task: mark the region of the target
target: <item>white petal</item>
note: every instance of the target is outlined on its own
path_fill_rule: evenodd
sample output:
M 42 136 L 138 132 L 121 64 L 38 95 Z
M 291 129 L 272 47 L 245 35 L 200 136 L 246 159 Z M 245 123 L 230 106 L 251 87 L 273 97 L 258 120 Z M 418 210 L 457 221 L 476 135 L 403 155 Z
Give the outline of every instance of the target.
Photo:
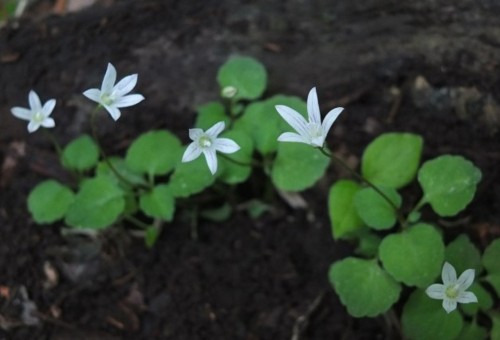
M 133 74 L 125 77 L 118 82 L 114 87 L 113 90 L 113 94 L 117 97 L 123 96 L 124 95 L 130 92 L 135 87 L 137 83 L 138 76 L 137 74 Z
M 298 134 L 293 132 L 284 132 L 286 133 L 282 133 L 278 138 L 278 141 L 283 142 L 297 142 L 302 143 L 309 144 L 309 143 L 305 138 Z
M 326 135 L 322 135 L 320 136 L 313 137 L 310 143 L 310 145 L 321 148 L 322 147 L 323 147 Z
M 211 148 L 209 149 L 207 149 L 203 150 L 209 169 L 212 174 L 212 175 L 216 173 L 217 169 L 217 160 L 216 153 L 215 149 Z
M 192 128 L 194 129 L 189 129 L 189 138 L 194 141 L 198 139 L 202 134 L 204 134 L 203 130 L 199 128 Z
M 462 273 L 458 279 L 457 284 L 458 284 L 461 291 L 465 291 L 473 283 L 475 275 L 475 270 L 473 269 L 467 269 Z
M 54 99 L 50 99 L 43 105 L 42 112 L 45 117 L 46 117 L 50 116 L 55 107 L 56 103 L 56 100 Z
M 116 107 L 115 106 L 103 105 L 105 109 L 109 112 L 112 118 L 116 121 L 120 118 L 121 114 L 120 110 Z
M 40 127 L 40 123 L 34 121 L 30 121 L 27 128 L 30 133 L 34 132 Z
M 198 147 L 197 143 L 192 143 L 190 144 L 189 144 L 184 153 L 182 158 L 182 162 L 189 162 L 199 157 L 202 151 L 201 148 Z
M 444 299 L 442 305 L 446 312 L 449 313 L 456 309 L 457 307 L 457 301 L 448 299 L 447 299 L 448 298 Z
M 142 95 L 138 94 L 130 94 L 132 95 L 127 95 L 117 99 L 113 104 L 115 106 L 119 108 L 128 107 L 135 105 L 145 99 Z
M 44 119 L 42 123 L 41 122 L 41 126 L 45 127 L 46 128 L 53 128 L 55 126 L 55 122 L 53 118 L 47 117 L 49 118 Z
M 283 119 L 294 129 L 301 135 L 306 138 L 309 135 L 307 131 L 307 122 L 301 114 L 294 110 L 286 106 L 281 105 L 274 106 L 278 112 Z
M 338 107 L 333 109 L 326 115 L 322 124 L 322 131 L 324 136 L 326 137 L 331 127 L 337 118 L 344 109 L 342 107 Z
M 216 139 L 219 134 L 224 130 L 225 126 L 225 125 L 224 121 L 221 121 L 215 124 L 205 132 L 207 135 L 214 139 Z
M 460 303 L 477 303 L 478 301 L 477 297 L 476 296 L 473 292 L 463 292 L 458 296 L 457 301 Z
M 35 91 L 31 90 L 29 93 L 29 102 L 31 110 L 35 112 L 38 112 L 42 110 L 42 107 L 41 102 L 38 95 L 37 95 Z
M 116 75 L 116 70 L 112 64 L 108 62 L 106 73 L 105 73 L 101 87 L 101 92 L 109 94 L 112 92 L 116 79 L 117 73 Z
M 457 280 L 456 273 L 456 272 L 453 266 L 447 262 L 445 262 L 442 269 L 442 280 L 444 285 L 447 286 L 451 284 L 455 284 Z
M 307 108 L 309 120 L 309 122 L 313 122 L 318 124 L 319 126 L 321 123 L 321 118 L 318 99 L 316 89 L 314 86 L 310 91 L 308 95 L 307 104 Z
M 100 102 L 101 98 L 101 92 L 99 89 L 93 88 L 94 89 L 89 89 L 84 92 L 83 91 L 83 95 L 95 102 Z
M 240 147 L 237 143 L 230 139 L 226 138 L 216 138 L 214 142 L 213 147 L 218 151 L 228 154 L 236 152 L 241 149 L 240 148 Z
M 430 298 L 435 299 L 444 299 L 445 295 L 445 286 L 441 284 L 432 284 L 426 289 L 426 293 Z
M 11 113 L 16 117 L 20 119 L 27 120 L 31 120 L 32 115 L 32 111 L 28 109 L 19 107 L 14 107 L 12 108 L 11 109 Z

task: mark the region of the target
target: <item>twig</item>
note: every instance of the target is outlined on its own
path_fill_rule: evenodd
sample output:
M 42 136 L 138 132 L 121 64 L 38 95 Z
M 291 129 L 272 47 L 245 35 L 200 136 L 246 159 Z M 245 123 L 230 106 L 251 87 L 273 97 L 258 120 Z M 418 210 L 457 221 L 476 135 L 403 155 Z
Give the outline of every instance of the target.
M 308 307 L 305 313 L 301 315 L 297 318 L 293 327 L 293 331 L 292 335 L 291 340 L 299 340 L 301 335 L 308 326 L 310 317 L 317 309 L 321 303 L 325 295 L 325 292 L 320 293 Z

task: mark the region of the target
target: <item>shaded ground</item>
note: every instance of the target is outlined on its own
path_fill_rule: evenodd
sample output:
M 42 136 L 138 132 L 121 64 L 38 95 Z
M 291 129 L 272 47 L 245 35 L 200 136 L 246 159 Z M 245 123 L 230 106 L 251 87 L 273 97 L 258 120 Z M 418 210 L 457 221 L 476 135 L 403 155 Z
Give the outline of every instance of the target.
M 382 320 L 350 320 L 325 278 L 329 263 L 350 253 L 348 244 L 333 243 L 325 208 L 328 188 L 340 174 L 333 166 L 316 187 L 303 194 L 310 207 L 306 210 L 293 210 L 277 198 L 274 211 L 255 221 L 242 212 L 221 224 L 200 221 L 197 241 L 191 237 L 191 226 L 180 216 L 165 229 L 155 249 L 147 251 L 140 240 L 110 232 L 95 243 L 60 236 L 61 225 L 41 227 L 34 224 L 25 210 L 26 193 L 41 179 L 62 174 L 56 163 L 56 155 L 41 134 L 26 136 L 25 125 L 10 117 L 9 107 L 26 103 L 27 92 L 34 87 L 43 98 L 58 98 L 56 135 L 65 142 L 88 129 L 87 113 L 91 106 L 79 93 L 100 83 L 107 61 L 113 62 L 121 75 L 139 72 L 138 90 L 148 99 L 139 106 L 126 110 L 117 124 L 103 114 L 99 124 L 107 151 L 121 154 L 135 136 L 151 128 L 168 128 L 185 140 L 194 118 L 194 107 L 217 96 L 218 89 L 214 81 L 217 68 L 231 53 L 251 54 L 264 62 L 269 69 L 270 93 L 284 92 L 304 97 L 311 86 L 317 85 L 323 109 L 343 104 L 347 109 L 332 131 L 328 144 L 355 165 L 366 143 L 383 131 L 410 131 L 425 136 L 424 159 L 446 152 L 461 154 L 475 162 L 484 173 L 475 202 L 461 215 L 448 223 L 447 239 L 464 230 L 481 246 L 500 234 L 499 138 L 498 79 L 498 4 L 484 0 L 478 5 L 473 1 L 457 1 L 454 6 L 442 6 L 431 0 L 403 6 L 396 1 L 365 1 L 363 5 L 343 2 L 333 6 L 322 0 L 306 6 L 300 2 L 237 2 L 124 1 L 107 8 L 95 7 L 75 14 L 21 22 L 19 28 L 9 27 L 0 32 L 0 152 L 2 168 L 0 182 L 0 326 L 20 319 L 21 286 L 36 306 L 38 326 L 0 330 L 0 339 L 291 339 L 297 319 L 321 297 L 302 334 L 302 339 L 351 338 L 362 339 L 387 338 Z M 407 205 L 418 199 L 418 187 L 409 187 Z M 58 273 L 57 285 L 50 288 L 46 273 Z M 418 75 L 425 77 L 433 86 L 427 85 Z

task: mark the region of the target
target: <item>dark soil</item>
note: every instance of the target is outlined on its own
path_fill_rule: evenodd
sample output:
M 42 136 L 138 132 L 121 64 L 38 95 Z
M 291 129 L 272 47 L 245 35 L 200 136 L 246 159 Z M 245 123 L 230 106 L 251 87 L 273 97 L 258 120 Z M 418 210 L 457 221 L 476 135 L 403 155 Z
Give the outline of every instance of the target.
M 9 107 L 25 104 L 28 91 L 33 87 L 44 99 L 57 98 L 55 135 L 64 143 L 88 129 L 88 111 L 92 105 L 78 93 L 99 83 L 108 60 L 114 63 L 120 76 L 139 72 L 138 90 L 148 99 L 136 107 L 123 110 L 123 116 L 116 124 L 104 114 L 100 119 L 100 132 L 107 152 L 122 154 L 132 139 L 151 128 L 167 128 L 187 142 L 187 130 L 192 124 L 196 105 L 217 98 L 216 69 L 228 56 L 237 53 L 255 56 L 268 66 L 271 95 L 280 92 L 304 96 L 316 84 L 323 111 L 339 104 L 347 108 L 332 130 L 328 145 L 355 166 L 366 144 L 384 131 L 408 131 L 425 136 L 424 160 L 445 153 L 460 154 L 472 160 L 484 173 L 474 202 L 460 216 L 443 222 L 425 210 L 427 220 L 446 226 L 446 240 L 466 231 L 481 248 L 500 234 L 500 142 L 499 77 L 500 43 L 488 31 L 497 27 L 500 8 L 494 1 L 456 1 L 454 6 L 443 6 L 429 0 L 403 5 L 396 1 L 339 2 L 319 1 L 307 6 L 300 1 L 203 1 L 120 1 L 105 9 L 97 6 L 75 14 L 25 20 L 0 30 L 0 163 L 0 339 L 291 339 L 294 333 L 302 339 L 374 339 L 399 338 L 385 329 L 383 319 L 351 319 L 327 282 L 329 264 L 352 253 L 351 245 L 333 241 L 325 205 L 330 185 L 344 174 L 332 165 L 324 179 L 303 194 L 309 208 L 294 210 L 276 196 L 273 210 L 254 221 L 242 210 L 221 224 L 199 219 L 197 240 L 192 237 L 192 226 L 180 213 L 173 223 L 167 225 L 153 250 L 146 249 L 141 239 L 130 236 L 127 225 L 119 226 L 91 242 L 86 237 L 61 236 L 62 225 L 38 226 L 31 219 L 26 208 L 26 196 L 35 184 L 48 177 L 67 178 L 58 166 L 56 154 L 42 134 L 26 135 L 25 124 L 10 117 Z M 27 327 L 21 311 L 27 299 L 36 305 L 35 326 Z M 420 197 L 417 185 L 405 189 L 408 207 Z M 415 86 L 416 76 L 423 76 L 432 86 Z M 59 275 L 52 288 L 46 272 Z M 245 198 L 250 195 L 244 185 L 236 191 Z M 306 315 L 306 323 L 296 321 Z

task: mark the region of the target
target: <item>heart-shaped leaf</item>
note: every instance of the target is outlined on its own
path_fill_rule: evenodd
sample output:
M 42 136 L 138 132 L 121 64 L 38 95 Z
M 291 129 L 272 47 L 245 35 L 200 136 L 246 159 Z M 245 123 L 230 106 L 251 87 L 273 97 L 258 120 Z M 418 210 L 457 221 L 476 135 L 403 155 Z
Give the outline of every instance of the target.
M 47 180 L 38 184 L 30 193 L 28 197 L 28 208 L 35 221 L 40 224 L 47 223 L 52 223 L 64 217 L 68 208 L 72 203 L 74 199 L 74 195 L 71 189 L 54 180 Z
M 379 187 L 377 188 L 385 195 L 386 199 L 379 193 L 377 191 L 370 187 L 359 190 L 354 197 L 354 203 L 357 213 L 366 225 L 374 229 L 381 230 L 390 228 L 394 226 L 397 220 L 397 212 L 394 207 L 399 208 L 401 205 L 402 201 L 401 197 L 395 189 L 387 187 Z M 389 203 L 386 198 L 392 202 L 394 206 Z

